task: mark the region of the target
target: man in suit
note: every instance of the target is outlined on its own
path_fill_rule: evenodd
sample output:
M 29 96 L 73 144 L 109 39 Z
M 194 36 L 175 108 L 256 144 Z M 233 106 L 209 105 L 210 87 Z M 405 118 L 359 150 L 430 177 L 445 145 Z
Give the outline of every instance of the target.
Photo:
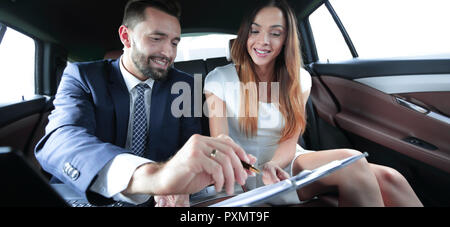
M 247 176 L 238 159 L 250 162 L 250 157 L 228 137 L 224 136 L 213 138 L 201 136 L 200 118 L 190 117 L 175 117 L 171 112 L 171 104 L 178 96 L 170 93 L 172 85 L 179 82 L 185 83 L 194 88 L 193 77 L 171 67 L 176 55 L 176 48 L 180 39 L 179 6 L 173 2 L 155 0 L 141 1 L 132 0 L 126 5 L 123 23 L 119 30 L 119 35 L 124 47 L 124 54 L 118 59 L 83 63 L 69 64 L 63 74 L 54 102 L 55 109 L 49 117 L 49 123 L 46 128 L 46 134 L 37 145 L 35 150 L 37 159 L 45 170 L 86 197 L 93 204 L 108 204 L 118 201 L 139 204 L 148 201 L 151 195 L 187 194 L 196 192 L 213 182 L 219 191 L 224 185 L 228 193 L 232 193 L 235 180 L 243 185 Z

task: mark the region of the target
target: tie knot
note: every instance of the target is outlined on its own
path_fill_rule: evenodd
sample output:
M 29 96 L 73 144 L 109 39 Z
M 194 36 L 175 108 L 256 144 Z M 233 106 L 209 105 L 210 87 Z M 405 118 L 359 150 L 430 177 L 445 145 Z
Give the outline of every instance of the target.
M 143 94 L 145 91 L 145 90 L 149 88 L 149 85 L 145 83 L 141 83 L 135 86 L 139 94 Z

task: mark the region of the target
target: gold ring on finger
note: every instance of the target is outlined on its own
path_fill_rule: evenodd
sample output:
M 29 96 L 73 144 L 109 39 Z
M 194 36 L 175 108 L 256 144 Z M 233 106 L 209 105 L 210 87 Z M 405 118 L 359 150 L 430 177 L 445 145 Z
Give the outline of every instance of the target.
M 217 151 L 216 149 L 213 149 L 210 154 L 211 157 L 214 158 L 216 157 Z

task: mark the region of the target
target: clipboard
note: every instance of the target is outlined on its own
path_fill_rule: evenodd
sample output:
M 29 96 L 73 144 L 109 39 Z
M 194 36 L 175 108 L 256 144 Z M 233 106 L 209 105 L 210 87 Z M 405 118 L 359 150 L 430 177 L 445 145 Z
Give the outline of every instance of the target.
M 209 207 L 247 207 L 263 203 L 268 200 L 272 199 L 274 197 L 287 192 L 299 189 L 324 177 L 360 159 L 369 156 L 366 152 L 362 154 L 353 156 L 345 159 L 333 161 L 312 170 L 304 170 L 295 176 L 275 184 L 264 186 L 241 194 L 221 202 L 212 205 Z

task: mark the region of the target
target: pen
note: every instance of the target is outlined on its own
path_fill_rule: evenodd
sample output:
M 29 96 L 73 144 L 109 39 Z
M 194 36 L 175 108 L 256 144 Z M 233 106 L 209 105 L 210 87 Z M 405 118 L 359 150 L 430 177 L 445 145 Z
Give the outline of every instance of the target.
M 260 170 L 259 170 L 252 165 L 245 162 L 241 160 L 241 162 L 244 168 L 251 171 L 252 172 L 256 173 L 257 174 L 261 173 L 260 172 Z

